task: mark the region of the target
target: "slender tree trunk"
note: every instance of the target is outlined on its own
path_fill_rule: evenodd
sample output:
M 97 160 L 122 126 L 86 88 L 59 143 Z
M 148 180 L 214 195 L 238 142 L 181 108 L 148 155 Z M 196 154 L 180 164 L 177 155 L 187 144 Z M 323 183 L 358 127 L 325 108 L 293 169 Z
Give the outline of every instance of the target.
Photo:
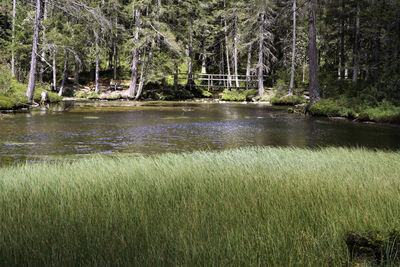
M 147 55 L 146 47 L 144 47 L 142 54 L 143 56 L 141 66 L 140 76 L 139 81 L 139 86 L 136 95 L 135 99 L 137 99 L 139 94 L 141 94 L 140 90 L 143 85 L 144 74 L 146 61 Z
M 178 90 L 178 71 L 179 71 L 178 67 L 178 63 L 175 59 L 174 66 L 175 69 L 174 74 L 174 86 L 175 90 Z
M 134 40 L 135 44 L 133 59 L 132 64 L 132 70 L 130 83 L 129 90 L 129 97 L 134 98 L 136 93 L 137 79 L 138 71 L 138 67 L 140 52 L 138 45 L 140 35 L 141 27 L 141 11 L 140 7 L 137 7 L 136 10 L 135 19 L 136 19 L 135 23 L 136 31 Z
M 250 80 L 251 63 L 252 53 L 252 47 L 253 43 L 252 42 L 249 46 L 248 53 L 247 61 L 246 74 L 246 81 L 247 79 L 246 86 L 247 91 L 249 88 L 248 84 Z
M 359 49 L 360 41 L 359 43 L 360 37 L 360 4 L 358 0 L 357 2 L 356 20 L 355 23 L 355 31 L 354 50 L 354 58 L 353 75 L 352 79 L 353 83 L 356 83 L 358 81 L 359 65 Z
M 53 91 L 57 92 L 57 79 L 56 74 L 57 76 L 56 71 L 56 48 L 54 45 L 53 50 L 53 65 L 52 67 L 53 71 L 52 69 L 53 77 Z
M 43 82 L 43 76 L 45 71 L 44 69 L 46 53 L 44 48 L 42 48 L 41 59 L 40 69 L 39 73 L 40 81 Z M 48 0 L 44 0 L 43 13 L 43 21 L 46 21 L 47 19 L 47 6 Z M 42 43 L 44 43 L 46 34 L 46 28 L 44 25 L 42 28 L 42 39 L 43 39 Z
M 318 86 L 319 88 L 318 79 L 318 64 L 317 57 L 316 34 L 316 0 L 309 0 L 309 16 L 308 20 L 309 42 L 309 55 L 310 83 L 310 87 L 309 92 L 310 90 L 311 105 L 319 100 L 319 95 Z
M 138 100 L 140 97 L 143 90 L 144 84 L 144 83 L 146 80 L 148 74 L 149 68 L 150 65 L 152 64 L 153 52 L 155 44 L 154 40 L 153 40 L 148 57 L 148 59 L 145 65 L 144 73 L 143 77 L 142 77 L 140 82 L 138 91 L 136 96 L 136 100 Z M 143 64 L 145 63 L 143 60 Z
M 238 53 L 237 44 L 238 40 L 237 33 L 237 21 L 238 19 L 236 15 L 235 14 L 234 21 L 234 31 L 233 46 L 233 50 L 234 68 L 234 73 L 235 77 L 236 87 L 239 87 L 238 70 Z
M 221 41 L 220 48 L 220 55 L 221 61 L 219 65 L 220 65 L 220 74 L 225 75 L 225 69 L 224 71 L 225 66 L 225 62 L 224 47 L 223 43 Z M 226 85 L 225 86 L 225 80 L 223 79 L 224 81 L 219 81 L 219 84 L 225 87 Z
M 64 89 L 66 80 L 67 78 L 68 67 L 68 63 L 69 53 L 67 49 L 65 56 L 64 65 L 62 81 L 60 89 L 58 94 L 60 95 L 58 96 L 62 96 L 63 94 Z
M 345 79 L 345 67 L 344 69 L 345 63 L 345 20 L 344 16 L 345 8 L 345 0 L 342 0 L 341 20 L 341 27 L 340 46 L 340 79 L 343 80 Z
M 203 45 L 202 61 L 202 69 L 201 73 L 204 74 L 208 73 L 207 72 L 207 58 L 205 46 Z
M 12 77 L 16 77 L 15 60 L 15 29 L 16 11 L 16 0 L 13 0 L 12 18 L 12 50 L 11 65 Z
M 39 37 L 39 28 L 40 24 L 41 8 L 41 0 L 37 0 L 36 3 L 36 11 L 34 27 L 33 42 L 32 49 L 31 62 L 29 79 L 27 91 L 27 97 L 29 102 L 32 102 L 34 94 L 36 78 L 37 58 L 38 45 Z
M 113 68 L 113 79 L 116 80 L 117 78 L 117 66 L 118 62 L 117 55 L 117 46 L 115 41 L 113 44 L 113 57 L 114 61 Z
M 259 40 L 259 50 L 258 67 L 257 65 L 258 71 L 258 92 L 261 97 L 264 93 L 264 84 L 263 73 L 264 67 L 263 60 L 264 56 L 263 52 L 264 48 L 264 39 L 265 15 L 267 15 L 264 12 L 260 13 L 260 21 Z
M 99 41 L 99 37 L 97 32 L 95 32 L 95 38 L 96 54 L 95 71 L 95 93 L 98 94 L 100 90 L 99 85 L 99 81 L 100 63 L 100 52 Z
M 227 23 L 225 17 L 224 19 L 224 24 L 225 42 L 226 59 L 227 69 L 227 76 L 228 74 L 227 80 L 227 84 L 229 90 L 232 86 L 231 75 L 230 64 L 229 49 L 228 40 Z M 224 0 L 224 8 L 226 8 L 226 1 Z
M 292 44 L 292 50 L 291 69 L 291 73 L 289 91 L 289 95 L 292 96 L 293 94 L 294 86 L 295 70 L 295 66 L 296 48 L 296 0 L 293 0 L 293 34 L 292 39 L 293 37 Z
M 80 84 L 79 83 L 79 61 L 77 56 L 75 56 L 75 60 L 74 73 L 74 85 Z
M 111 49 L 113 49 L 109 51 L 109 55 L 108 70 L 111 72 L 113 69 L 113 58 L 114 52 L 113 54 L 114 50 L 113 52 L 114 48 L 114 40 L 112 41 L 112 45 Z
M 306 64 L 304 61 L 302 69 L 302 82 L 305 83 L 306 71 Z
M 190 21 L 190 25 L 189 40 L 188 55 L 189 59 L 188 70 L 188 81 L 187 86 L 188 86 L 190 90 L 192 90 L 193 82 L 193 72 L 192 74 L 193 68 L 193 22 L 191 17 Z

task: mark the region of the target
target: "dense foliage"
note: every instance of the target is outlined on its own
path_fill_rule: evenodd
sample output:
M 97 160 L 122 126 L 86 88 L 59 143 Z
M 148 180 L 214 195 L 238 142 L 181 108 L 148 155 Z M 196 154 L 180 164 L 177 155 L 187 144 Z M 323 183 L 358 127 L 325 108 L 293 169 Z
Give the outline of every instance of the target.
M 64 85 L 68 83 L 86 83 L 94 81 L 96 94 L 100 91 L 99 79 L 119 80 L 130 79 L 129 94 L 140 99 L 143 86 L 162 88 L 168 86 L 174 90 L 182 90 L 179 85 L 188 85 L 187 89 L 192 89 L 191 74 L 197 72 L 227 74 L 230 78 L 228 86 L 232 88 L 242 86 L 235 75 L 258 75 L 262 86 L 280 88 L 280 94 L 287 92 L 291 78 L 291 57 L 295 68 L 293 82 L 300 95 L 307 89 L 309 81 L 309 61 L 310 23 L 316 24 L 317 58 L 319 70 L 317 88 L 322 98 L 356 98 L 362 101 L 361 106 L 376 108 L 386 101 L 396 106 L 400 105 L 400 1 L 341 0 L 337 1 L 319 0 L 266 0 L 262 1 L 202 0 L 179 1 L 175 0 L 66 0 L 7 0 L 0 3 L 0 59 L 9 63 L 17 80 L 23 83 L 28 83 L 32 62 L 32 44 L 34 37 L 34 26 L 37 21 L 39 26 L 36 75 L 40 82 L 51 84 L 53 88 L 63 94 Z M 187 73 L 187 79 L 177 79 L 177 73 Z M 315 19 L 310 22 L 311 11 L 315 11 Z M 298 24 L 293 28 L 293 14 Z M 223 93 L 227 98 L 235 92 Z M 184 94 L 196 96 L 196 91 Z M 40 17 L 35 16 L 39 5 Z M 5 87 L 4 81 L 0 81 L 0 87 Z

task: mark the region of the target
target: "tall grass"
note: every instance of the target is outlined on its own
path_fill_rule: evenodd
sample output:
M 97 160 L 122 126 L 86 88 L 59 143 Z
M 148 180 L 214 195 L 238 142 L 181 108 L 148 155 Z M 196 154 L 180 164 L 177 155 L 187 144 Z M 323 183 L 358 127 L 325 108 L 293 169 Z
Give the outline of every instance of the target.
M 135 266 L 186 265 L 215 265 L 336 266 L 348 264 L 350 258 L 344 239 L 348 231 L 377 231 L 388 232 L 400 225 L 400 152 L 376 152 L 360 149 L 331 148 L 318 150 L 287 148 L 248 148 L 221 152 L 199 152 L 188 154 L 167 154 L 155 157 L 137 158 L 122 156 L 114 158 L 97 158 L 80 162 L 20 166 L 0 169 L 0 263 L 4 265 L 124 265 Z

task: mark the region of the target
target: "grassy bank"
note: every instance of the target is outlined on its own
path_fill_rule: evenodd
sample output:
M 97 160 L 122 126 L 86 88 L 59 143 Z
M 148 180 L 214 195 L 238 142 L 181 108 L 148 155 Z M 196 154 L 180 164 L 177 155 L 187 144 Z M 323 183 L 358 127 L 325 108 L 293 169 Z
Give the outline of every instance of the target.
M 146 266 L 175 265 L 217 265 L 336 266 L 348 264 L 350 256 L 344 240 L 348 231 L 364 232 L 378 231 L 385 235 L 400 225 L 400 153 L 373 152 L 361 149 L 350 150 L 329 148 L 316 151 L 286 148 L 250 148 L 216 153 L 204 152 L 176 155 L 168 154 L 155 157 L 137 158 L 126 156 L 106 159 L 100 158 L 72 163 L 30 165 L 0 169 L 0 262 L 4 265 L 130 265 Z
M 370 121 L 388 123 L 393 123 L 400 124 L 400 107 L 386 101 L 384 101 L 370 105 L 361 102 L 356 99 L 341 98 L 339 99 L 323 99 L 313 105 L 309 109 L 310 113 L 315 116 L 340 117 L 345 117 L 351 119 L 357 119 L 361 121 Z
M 26 95 L 27 85 L 11 80 L 7 89 L 0 90 L 0 110 L 11 110 L 21 108 L 27 106 L 28 102 Z M 52 92 L 39 85 L 37 85 L 35 89 L 34 98 L 35 102 L 39 103 L 41 99 L 41 95 L 42 91 L 47 91 L 49 95 L 49 102 L 53 103 L 61 101 L 61 97 L 59 97 L 57 93 Z

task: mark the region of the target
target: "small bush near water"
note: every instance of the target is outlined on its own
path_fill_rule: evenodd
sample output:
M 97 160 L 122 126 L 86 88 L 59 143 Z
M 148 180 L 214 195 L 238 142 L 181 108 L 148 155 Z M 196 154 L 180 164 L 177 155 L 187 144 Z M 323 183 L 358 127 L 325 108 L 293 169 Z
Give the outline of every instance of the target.
M 378 239 L 379 249 L 387 246 L 392 230 L 400 227 L 400 153 L 337 148 L 313 150 L 289 148 L 248 148 L 221 152 L 199 152 L 188 154 L 171 154 L 142 158 L 119 156 L 111 158 L 97 157 L 84 161 L 0 168 L 0 262 L 6 266 L 27 265 L 36 266 L 99 265 L 154 266 L 171 265 L 200 266 L 221 265 L 244 266 L 254 265 L 269 266 L 352 266 L 361 262 L 370 262 L 369 255 L 361 252 L 363 233 L 380 233 L 383 237 Z M 381 250 L 392 253 L 380 264 L 397 265 L 396 251 L 392 245 L 392 250 Z M 349 231 L 360 236 L 349 242 Z
M 283 97 L 285 96 L 275 95 L 270 100 L 271 103 L 275 105 L 283 105 L 292 106 L 305 103 L 307 102 L 305 98 L 300 96 L 295 95 L 289 96 Z
M 232 90 L 225 89 L 223 92 L 222 98 L 221 99 L 225 101 L 251 101 L 253 97 L 257 96 L 258 92 L 258 90 L 253 89 L 249 90 L 231 89 Z

